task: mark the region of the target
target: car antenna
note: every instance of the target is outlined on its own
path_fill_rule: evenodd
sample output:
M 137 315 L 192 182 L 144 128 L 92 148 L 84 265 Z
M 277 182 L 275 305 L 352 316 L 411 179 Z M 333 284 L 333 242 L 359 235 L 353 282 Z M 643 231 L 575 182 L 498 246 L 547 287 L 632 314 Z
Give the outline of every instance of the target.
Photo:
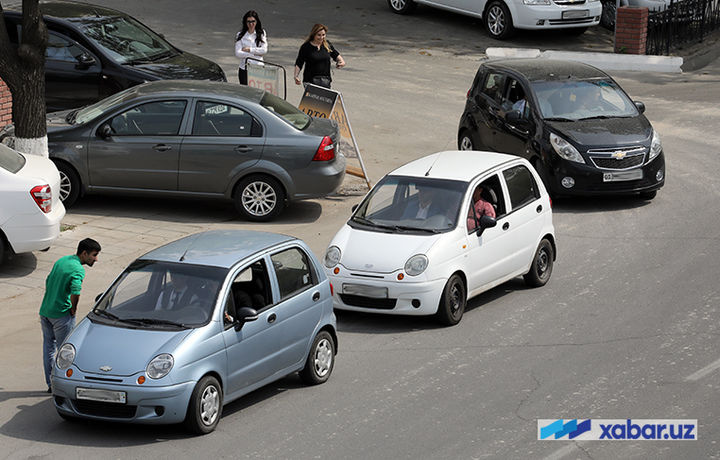
M 182 255 L 179 260 L 180 262 L 184 261 L 185 257 L 187 253 L 190 248 L 186 249 L 184 253 Z
M 424 175 L 425 177 L 429 176 L 431 170 L 434 166 L 437 161 L 440 157 L 440 153 L 438 153 L 437 156 Z

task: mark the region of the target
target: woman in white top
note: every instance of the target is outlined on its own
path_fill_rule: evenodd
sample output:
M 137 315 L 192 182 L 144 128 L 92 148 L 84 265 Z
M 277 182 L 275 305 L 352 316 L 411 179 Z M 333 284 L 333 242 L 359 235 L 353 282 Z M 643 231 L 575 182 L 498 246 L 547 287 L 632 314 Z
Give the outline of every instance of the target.
M 246 65 L 246 59 L 251 58 L 263 60 L 263 55 L 267 53 L 267 47 L 268 47 L 266 34 L 263 29 L 257 12 L 250 10 L 244 16 L 242 30 L 236 35 L 235 54 L 240 60 L 238 75 L 239 82 L 244 85 L 248 84 Z

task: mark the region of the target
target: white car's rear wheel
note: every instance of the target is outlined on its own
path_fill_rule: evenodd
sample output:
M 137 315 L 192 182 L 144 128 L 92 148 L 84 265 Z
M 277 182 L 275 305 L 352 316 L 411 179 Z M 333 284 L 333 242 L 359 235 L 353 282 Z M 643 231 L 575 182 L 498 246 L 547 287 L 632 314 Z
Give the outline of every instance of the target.
M 554 252 L 552 244 L 547 239 L 543 239 L 538 246 L 529 271 L 524 277 L 526 284 L 532 287 L 539 287 L 545 285 L 549 280 L 552 272 L 554 260 Z

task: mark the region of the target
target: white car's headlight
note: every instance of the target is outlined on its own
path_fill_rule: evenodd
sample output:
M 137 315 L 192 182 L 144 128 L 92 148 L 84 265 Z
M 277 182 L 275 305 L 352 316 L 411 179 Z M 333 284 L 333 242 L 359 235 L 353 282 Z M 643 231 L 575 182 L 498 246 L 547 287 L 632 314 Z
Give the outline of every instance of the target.
M 174 364 L 174 359 L 172 355 L 164 353 L 153 358 L 147 366 L 146 371 L 149 378 L 154 379 L 159 379 L 167 375 L 171 370 Z
M 550 142 L 553 148 L 560 157 L 567 160 L 584 164 L 585 162 L 583 158 L 574 146 L 568 142 L 564 139 L 552 133 L 550 135 Z
M 336 246 L 330 246 L 327 250 L 324 257 L 324 265 L 328 268 L 332 268 L 340 262 L 341 254 L 340 249 Z
M 64 370 L 68 368 L 73 363 L 76 353 L 76 351 L 73 345 L 66 342 L 60 349 L 57 353 L 56 360 L 56 365 L 59 369 Z
M 549 5 L 551 4 L 550 0 L 523 0 L 523 4 L 528 5 Z
M 405 272 L 410 276 L 415 276 L 419 275 L 425 271 L 428 265 L 428 259 L 425 255 L 419 254 L 413 256 L 409 258 L 404 267 Z
M 653 129 L 653 134 L 650 149 L 649 155 L 648 162 L 652 160 L 659 155 L 662 150 L 662 145 L 659 134 Z

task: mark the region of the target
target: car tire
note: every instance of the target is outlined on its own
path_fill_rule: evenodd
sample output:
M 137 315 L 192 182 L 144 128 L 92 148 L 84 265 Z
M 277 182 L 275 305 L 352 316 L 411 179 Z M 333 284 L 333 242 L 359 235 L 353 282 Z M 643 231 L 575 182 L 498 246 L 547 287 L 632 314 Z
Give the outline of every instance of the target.
M 641 192 L 640 194 L 640 198 L 644 200 L 651 200 L 655 198 L 657 194 L 657 190 L 654 190 L 652 191 Z
M 1 231 L 0 234 L 0 264 L 1 264 L 5 261 L 6 253 L 6 245 L 4 237 L 4 236 Z
M 222 389 L 217 379 L 212 376 L 205 376 L 198 382 L 193 391 L 189 403 L 185 420 L 185 424 L 188 430 L 196 434 L 206 434 L 214 431 L 222 415 Z
M 81 182 L 77 173 L 73 167 L 64 162 L 58 161 L 55 164 L 60 174 L 60 198 L 65 208 L 69 208 L 74 205 L 80 195 Z
M 511 37 L 515 32 L 511 15 L 507 7 L 504 2 L 496 0 L 490 3 L 487 8 L 484 15 L 484 21 L 486 29 L 490 37 L 499 40 L 503 40 Z
M 467 129 L 460 132 L 458 139 L 458 150 L 464 150 L 468 151 L 474 150 L 474 144 L 470 133 Z
M 409 14 L 416 8 L 417 4 L 412 0 L 388 0 L 388 4 L 392 12 L 404 15 Z
M 616 2 L 612 0 L 602 0 L 602 9 L 600 23 L 601 26 L 608 30 L 614 30 L 615 28 Z
M 285 193 L 283 188 L 278 181 L 268 176 L 254 175 L 245 178 L 237 185 L 234 197 L 235 205 L 238 212 L 247 220 L 260 222 L 269 221 L 278 216 L 282 211 L 285 205 Z
M 524 275 L 524 279 L 526 284 L 531 287 L 540 287 L 546 284 L 549 280 L 552 272 L 554 259 L 554 252 L 553 247 L 548 239 L 543 239 L 540 243 L 534 255 L 529 272 Z
M 446 326 L 452 326 L 459 323 L 464 313 L 467 301 L 466 294 L 466 287 L 460 275 L 454 274 L 448 280 L 443 290 L 438 308 L 437 317 L 440 322 Z
M 316 385 L 326 382 L 329 378 L 334 367 L 336 346 L 333 337 L 326 331 L 320 331 L 314 339 L 304 367 L 299 373 L 301 380 L 308 385 Z

